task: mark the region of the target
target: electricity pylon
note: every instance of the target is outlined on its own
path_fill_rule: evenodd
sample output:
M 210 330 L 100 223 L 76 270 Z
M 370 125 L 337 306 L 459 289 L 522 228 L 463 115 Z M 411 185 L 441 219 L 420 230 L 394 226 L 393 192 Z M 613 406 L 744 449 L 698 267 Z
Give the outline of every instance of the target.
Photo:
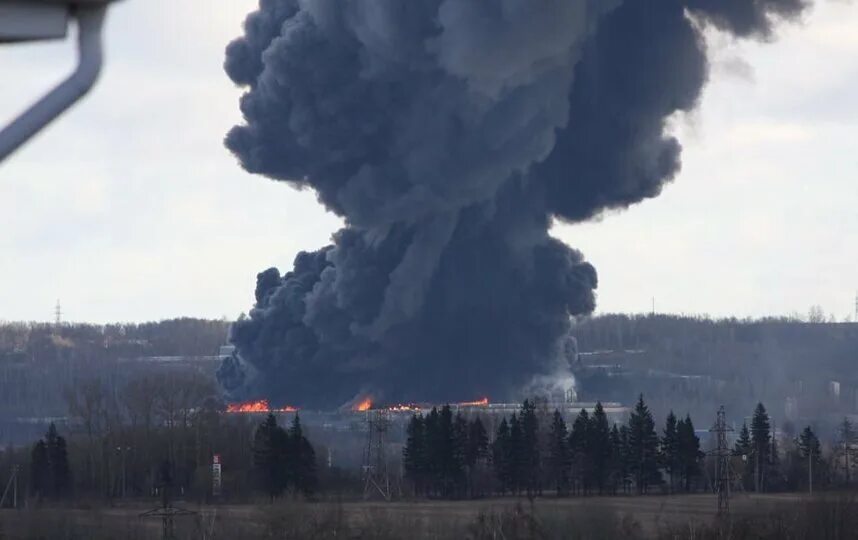
M 367 499 L 380 494 L 384 500 L 391 500 L 390 482 L 386 451 L 387 434 L 390 422 L 388 411 L 381 409 L 367 410 L 367 444 L 365 450 L 363 467 L 364 479 L 364 498 Z
M 717 506 L 719 516 L 720 515 L 729 513 L 730 508 L 729 504 L 730 494 L 731 475 L 730 466 L 730 451 L 727 440 L 727 432 L 733 429 L 726 424 L 726 416 L 724 407 L 722 405 L 718 410 L 715 423 L 709 431 L 716 434 L 716 448 L 709 453 L 716 458 L 715 487 L 718 497 Z

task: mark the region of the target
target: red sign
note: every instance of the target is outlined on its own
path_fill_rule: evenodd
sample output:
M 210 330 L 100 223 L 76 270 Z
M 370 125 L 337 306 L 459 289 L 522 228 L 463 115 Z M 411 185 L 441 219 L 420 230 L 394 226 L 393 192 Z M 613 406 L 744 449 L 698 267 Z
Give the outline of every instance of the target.
M 220 458 L 219 454 L 214 454 L 213 457 L 213 464 L 220 464 Z

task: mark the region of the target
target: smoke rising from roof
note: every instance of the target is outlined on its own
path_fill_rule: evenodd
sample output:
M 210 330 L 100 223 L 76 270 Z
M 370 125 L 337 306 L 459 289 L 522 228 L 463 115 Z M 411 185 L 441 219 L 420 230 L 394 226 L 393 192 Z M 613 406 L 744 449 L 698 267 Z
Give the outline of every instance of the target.
M 709 24 L 740 37 L 768 38 L 777 20 L 798 16 L 805 5 L 799 0 L 574 0 L 555 2 L 524 0 L 362 0 L 264 0 L 245 22 L 245 35 L 228 45 L 225 68 L 232 81 L 248 89 L 240 101 L 245 123 L 230 130 L 225 142 L 246 170 L 317 192 L 320 202 L 347 222 L 326 248 L 297 255 L 292 271 L 266 270 L 258 275 L 255 307 L 231 329 L 238 355 L 226 361 L 219 372 L 220 383 L 235 397 L 278 397 L 303 406 L 331 406 L 367 392 L 387 401 L 459 400 L 478 395 L 508 398 L 534 378 L 565 368 L 570 316 L 588 315 L 595 307 L 596 272 L 581 253 L 548 236 L 553 217 L 573 223 L 656 196 L 680 169 L 681 144 L 664 130 L 670 115 L 695 108 L 709 70 L 699 26 Z

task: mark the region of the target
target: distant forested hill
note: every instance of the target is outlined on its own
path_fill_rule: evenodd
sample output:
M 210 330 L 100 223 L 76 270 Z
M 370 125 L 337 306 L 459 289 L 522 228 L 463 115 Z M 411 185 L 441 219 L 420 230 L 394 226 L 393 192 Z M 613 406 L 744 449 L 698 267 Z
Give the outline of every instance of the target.
M 787 319 L 740 320 L 734 319 L 716 320 L 665 315 L 632 316 L 620 315 L 604 315 L 580 322 L 574 329 L 580 351 L 617 350 L 643 350 L 651 360 L 651 367 L 692 374 L 703 374 L 730 378 L 735 372 L 761 371 L 770 375 L 781 373 L 796 376 L 812 373 L 817 376 L 829 376 L 845 382 L 858 383 L 858 323 L 809 323 Z
M 86 324 L 63 324 L 59 326 L 43 323 L 0 323 L 0 361 L 19 359 L 39 360 L 74 359 L 89 359 L 148 356 L 205 356 L 217 354 L 218 348 L 225 343 L 229 322 L 220 320 L 207 320 L 188 318 L 179 318 L 155 322 L 100 325 Z
M 141 373 L 175 373 L 179 370 L 192 370 L 213 381 L 217 360 L 193 361 L 199 357 L 215 357 L 227 338 L 229 322 L 186 318 L 149 323 L 96 325 L 86 324 L 0 323 L 0 441 L 14 439 L 7 433 L 17 427 L 8 425 L 9 419 L 59 417 L 67 414 L 67 400 L 63 394 L 87 380 L 98 379 L 120 392 L 129 378 Z M 140 357 L 187 357 L 193 359 L 187 362 L 135 362 Z
M 766 402 L 777 419 L 805 419 L 858 413 L 858 323 L 809 323 L 791 319 L 723 320 L 664 315 L 631 316 L 621 315 L 604 315 L 579 322 L 574 329 L 579 351 L 590 354 L 581 355 L 582 371 L 580 377 L 581 392 L 588 397 L 608 394 L 617 399 L 628 400 L 641 391 L 650 393 L 658 408 L 710 412 L 719 404 L 731 405 L 735 411 L 749 411 L 756 401 Z M 587 369 L 585 364 L 618 366 L 611 378 L 606 369 Z
M 666 315 L 603 315 L 576 322 L 574 331 L 580 356 L 575 369 L 580 399 L 632 403 L 641 391 L 659 415 L 672 409 L 681 415 L 690 412 L 694 417 L 709 418 L 722 403 L 728 407 L 728 415 L 735 421 L 750 413 L 757 401 L 764 401 L 776 422 L 834 421 L 843 415 L 858 415 L 858 323 L 809 323 L 790 319 L 722 320 Z M 64 415 L 63 389 L 92 376 L 111 379 L 118 389 L 133 370 L 160 371 L 180 369 L 175 363 L 122 363 L 139 357 L 214 356 L 226 341 L 229 322 L 183 318 L 150 323 L 97 325 L 78 324 L 0 323 L 0 416 Z M 213 379 L 217 361 L 191 362 L 189 367 Z

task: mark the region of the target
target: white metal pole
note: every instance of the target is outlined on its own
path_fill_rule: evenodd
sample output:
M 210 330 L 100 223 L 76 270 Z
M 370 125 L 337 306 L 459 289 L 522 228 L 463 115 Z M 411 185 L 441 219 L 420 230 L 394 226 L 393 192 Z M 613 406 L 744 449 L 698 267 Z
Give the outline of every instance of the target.
M 27 110 L 7 127 L 0 132 L 0 162 L 61 114 L 87 93 L 95 83 L 100 73 L 103 61 L 102 40 L 102 28 L 107 6 L 102 5 L 79 5 L 74 13 L 78 27 L 78 39 L 79 59 L 77 69 L 66 80 Z

